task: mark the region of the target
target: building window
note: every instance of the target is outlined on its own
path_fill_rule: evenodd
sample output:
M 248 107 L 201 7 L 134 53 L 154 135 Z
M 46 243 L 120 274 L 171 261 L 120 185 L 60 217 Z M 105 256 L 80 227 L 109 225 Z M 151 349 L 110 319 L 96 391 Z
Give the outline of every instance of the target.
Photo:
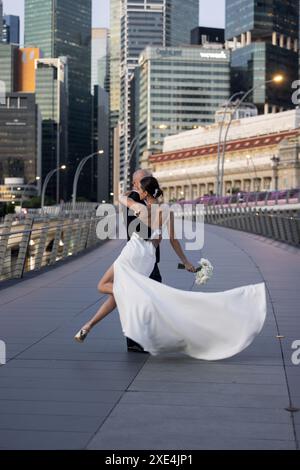
M 249 179 L 245 179 L 243 182 L 243 190 L 246 192 L 250 192 L 251 190 L 251 180 Z
M 272 179 L 271 177 L 265 177 L 263 183 L 263 189 L 267 191 L 269 191 L 271 189 Z
M 204 184 L 200 184 L 200 196 L 204 196 L 206 193 L 206 185 Z

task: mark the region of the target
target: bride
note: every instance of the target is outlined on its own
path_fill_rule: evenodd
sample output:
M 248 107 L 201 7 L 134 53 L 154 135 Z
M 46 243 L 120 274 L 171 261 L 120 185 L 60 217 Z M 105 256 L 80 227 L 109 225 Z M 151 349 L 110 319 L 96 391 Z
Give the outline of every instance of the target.
M 141 201 L 147 202 L 145 206 L 124 196 L 120 197 L 120 203 L 134 211 L 139 220 L 141 226 L 147 227 L 147 236 L 143 237 L 135 231 L 114 263 L 99 282 L 98 289 L 103 293 L 108 294 L 108 298 L 94 317 L 76 334 L 75 339 L 80 342 L 84 341 L 91 329 L 117 306 L 124 335 L 138 343 L 153 356 L 165 352 L 182 352 L 194 358 L 205 360 L 218 360 L 227 358 L 237 354 L 249 346 L 262 329 L 266 315 L 266 299 L 264 283 L 245 286 L 222 292 L 208 293 L 185 291 L 161 284 L 149 278 L 156 261 L 156 248 L 162 240 L 163 229 L 174 230 L 174 214 L 158 201 L 162 193 L 156 178 L 146 177 L 141 180 L 139 192 Z

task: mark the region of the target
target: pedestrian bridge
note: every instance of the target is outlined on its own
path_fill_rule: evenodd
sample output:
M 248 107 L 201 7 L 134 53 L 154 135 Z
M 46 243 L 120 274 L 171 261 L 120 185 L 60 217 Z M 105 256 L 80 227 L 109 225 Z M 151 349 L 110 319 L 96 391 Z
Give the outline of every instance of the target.
M 83 345 L 74 342 L 73 337 L 80 327 L 98 308 L 105 298 L 96 291 L 97 281 L 121 251 L 124 241 L 112 240 L 83 254 L 71 257 L 62 263 L 47 267 L 38 273 L 29 273 L 21 280 L 3 281 L 0 285 L 0 339 L 6 347 L 6 364 L 0 367 L 0 449 L 190 449 L 299 449 L 300 434 L 300 328 L 299 305 L 300 252 L 298 248 L 256 235 L 213 225 L 206 225 L 204 250 L 190 253 L 191 261 L 195 263 L 203 256 L 210 259 L 216 268 L 214 278 L 200 290 L 213 292 L 264 281 L 268 292 L 268 316 L 262 333 L 250 347 L 236 357 L 217 362 L 205 362 L 174 353 L 153 358 L 143 354 L 127 352 L 117 310 L 105 319 L 90 335 Z M 167 239 L 162 246 L 161 272 L 165 283 L 186 290 L 196 290 L 193 275 L 177 269 L 177 260 Z

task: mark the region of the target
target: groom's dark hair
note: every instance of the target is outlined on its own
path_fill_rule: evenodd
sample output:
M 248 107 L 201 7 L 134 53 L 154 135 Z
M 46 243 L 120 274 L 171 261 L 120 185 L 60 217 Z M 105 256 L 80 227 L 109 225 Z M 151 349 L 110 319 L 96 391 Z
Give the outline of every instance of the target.
M 140 183 L 143 190 L 147 192 L 153 197 L 157 199 L 163 195 L 163 191 L 161 190 L 158 182 L 157 179 L 152 176 L 148 176 L 148 177 L 143 178 Z

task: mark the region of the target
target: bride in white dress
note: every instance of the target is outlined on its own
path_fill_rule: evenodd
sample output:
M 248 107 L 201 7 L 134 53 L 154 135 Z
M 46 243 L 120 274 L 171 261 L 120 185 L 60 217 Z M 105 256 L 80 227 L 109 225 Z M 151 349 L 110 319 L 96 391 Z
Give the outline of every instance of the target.
M 156 179 L 152 177 L 145 177 L 140 184 L 140 199 L 146 201 L 146 207 L 124 196 L 120 197 L 120 203 L 133 210 L 141 222 L 151 228 L 152 234 L 151 239 L 145 240 L 135 232 L 117 259 L 100 281 L 98 289 L 109 296 L 98 312 L 75 336 L 76 341 L 83 342 L 91 329 L 117 306 L 124 335 L 143 346 L 144 350 L 154 355 L 166 352 L 181 352 L 195 358 L 205 360 L 218 360 L 227 358 L 237 354 L 249 346 L 261 331 L 266 317 L 266 296 L 264 283 L 240 287 L 223 292 L 207 293 L 180 290 L 159 283 L 149 278 L 156 261 L 156 248 L 162 238 L 162 231 L 164 227 L 174 231 L 174 215 L 165 209 L 167 207 L 159 204 L 159 198 L 162 194 Z

